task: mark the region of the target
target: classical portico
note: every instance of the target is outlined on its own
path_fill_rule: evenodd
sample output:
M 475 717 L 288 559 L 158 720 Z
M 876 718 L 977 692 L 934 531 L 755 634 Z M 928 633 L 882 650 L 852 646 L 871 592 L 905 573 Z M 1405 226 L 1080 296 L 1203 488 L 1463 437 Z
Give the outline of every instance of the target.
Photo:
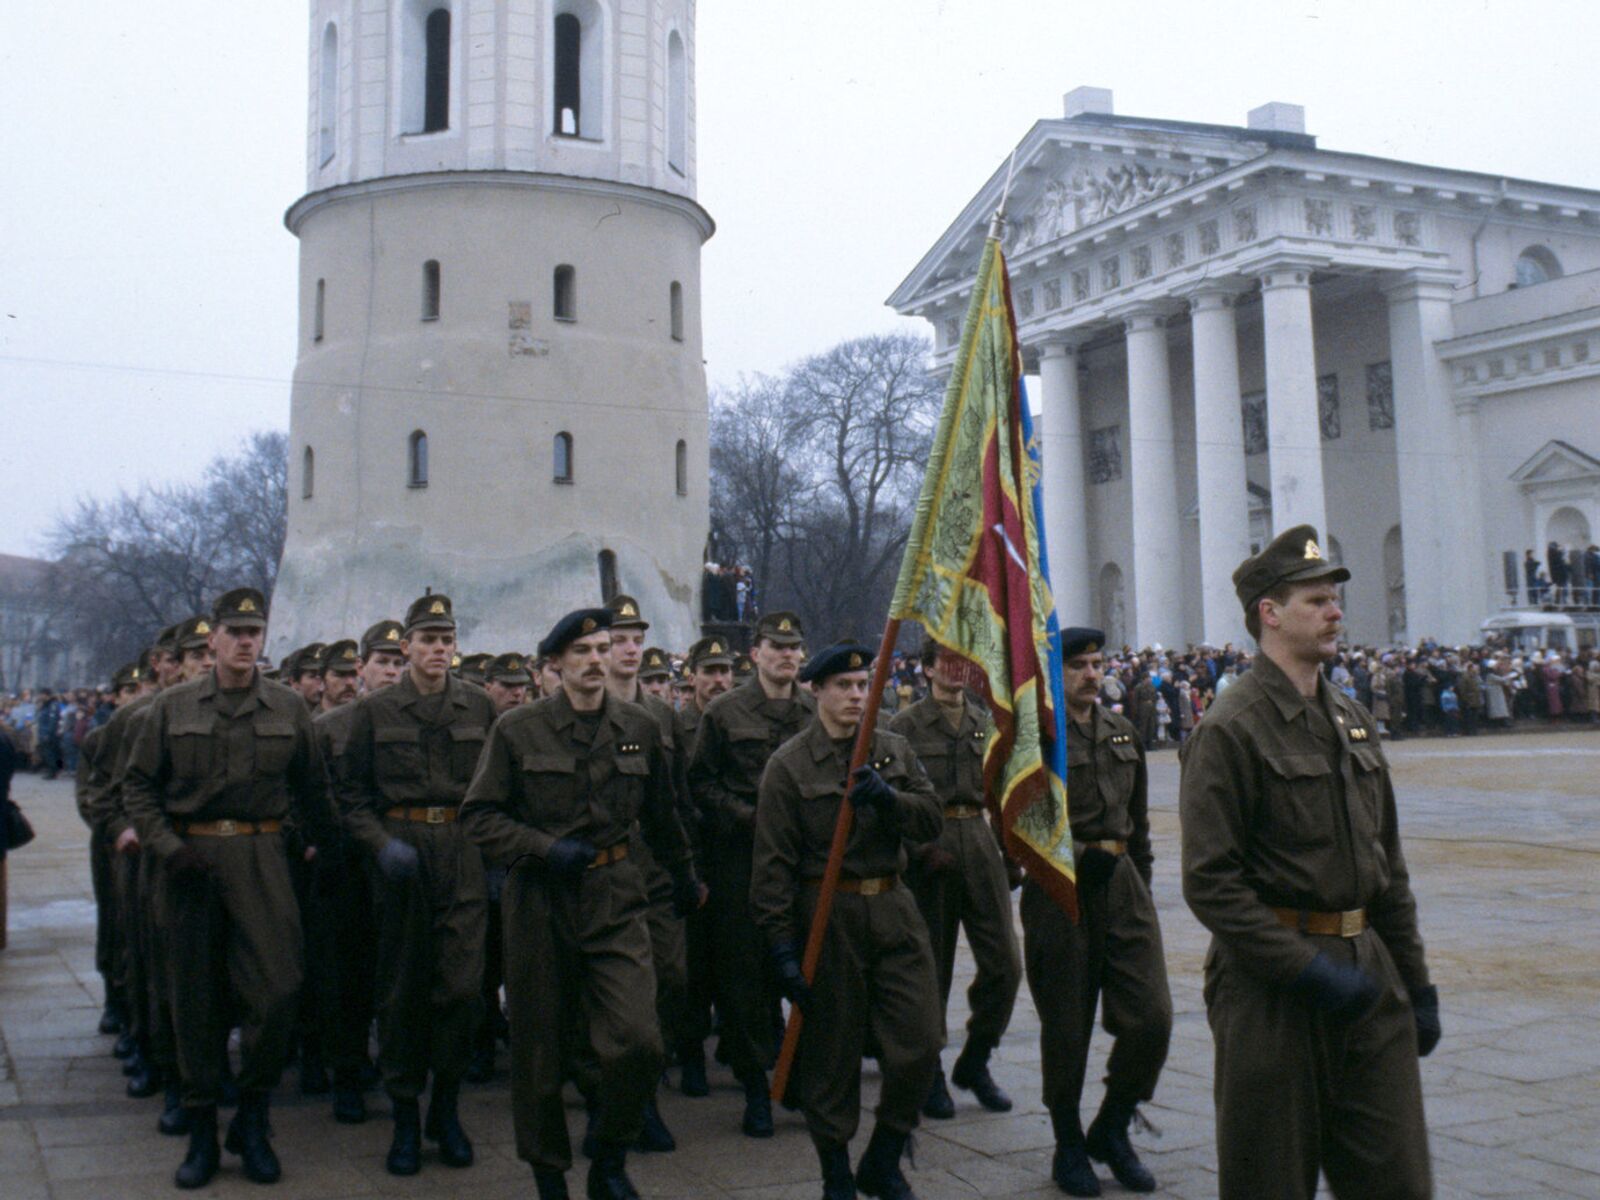
M 1136 645 L 1241 642 L 1246 636 L 1230 573 L 1273 530 L 1308 522 L 1324 533 L 1324 550 L 1353 569 L 1345 600 L 1352 637 L 1380 643 L 1402 636 L 1470 640 L 1499 597 L 1502 547 L 1485 542 L 1484 497 L 1504 476 L 1485 468 L 1480 404 L 1461 395 L 1440 348 L 1455 335 L 1453 309 L 1485 291 L 1485 275 L 1513 270 L 1486 262 L 1485 228 L 1513 213 L 1522 227 L 1560 225 L 1586 236 L 1565 251 L 1600 268 L 1600 196 L 1318 150 L 1296 105 L 1270 104 L 1252 112 L 1245 128 L 1116 117 L 1103 89 L 1070 92 L 1064 119 L 1038 122 L 1017 147 L 1005 245 L 1026 369 L 1038 372 L 1046 521 L 1057 606 L 1063 623 L 1103 624 L 1111 638 Z M 931 320 L 941 363 L 953 355 L 985 227 L 1006 182 L 1003 165 L 889 300 L 899 311 Z M 1500 246 L 1551 234 L 1542 228 L 1493 239 Z

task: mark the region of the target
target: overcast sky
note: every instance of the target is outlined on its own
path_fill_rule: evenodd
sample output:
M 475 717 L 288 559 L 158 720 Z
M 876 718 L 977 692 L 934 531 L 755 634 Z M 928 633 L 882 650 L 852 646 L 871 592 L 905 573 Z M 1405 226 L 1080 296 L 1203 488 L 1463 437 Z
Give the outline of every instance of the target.
M 1080 83 L 1112 88 L 1118 113 L 1232 124 L 1269 99 L 1301 103 L 1321 147 L 1598 188 L 1596 45 L 1600 7 L 1589 0 L 1233 0 L 1116 5 L 1057 0 L 701 0 L 698 11 L 699 198 L 719 225 L 703 256 L 705 351 L 713 388 L 747 372 L 770 371 L 854 334 L 923 324 L 894 317 L 882 302 L 1036 119 L 1061 116 L 1061 94 Z M 190 477 L 254 428 L 286 427 L 295 345 L 296 246 L 280 217 L 303 190 L 308 33 L 306 0 L 0 1 L 0 552 L 38 554 L 51 521 L 78 496 Z

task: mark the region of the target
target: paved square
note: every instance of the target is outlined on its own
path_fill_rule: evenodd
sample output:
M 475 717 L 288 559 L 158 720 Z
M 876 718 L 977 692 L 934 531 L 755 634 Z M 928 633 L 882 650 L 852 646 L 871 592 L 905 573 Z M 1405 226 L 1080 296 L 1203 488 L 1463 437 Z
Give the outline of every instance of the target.
M 1400 742 L 1391 747 L 1405 841 L 1431 964 L 1441 994 L 1445 1039 L 1423 1068 L 1439 1197 L 1600 1197 L 1600 741 L 1597 731 Z M 159 1100 L 128 1101 L 109 1040 L 94 1033 L 102 998 L 93 965 L 93 914 L 85 840 L 67 785 L 27 776 L 13 790 L 40 832 L 37 842 L 10 858 L 11 945 L 0 957 L 0 1196 L 7 1200 L 168 1197 L 184 1143 L 155 1133 Z M 275 1195 L 283 1200 L 342 1197 L 530 1196 L 532 1176 L 513 1154 L 503 1052 L 498 1078 L 463 1096 L 463 1121 L 477 1144 L 479 1164 L 463 1173 L 440 1166 L 430 1151 L 421 1176 L 403 1181 L 383 1172 L 390 1125 L 383 1117 L 356 1128 L 334 1124 L 324 1101 L 302 1100 L 287 1077 L 274 1109 L 275 1145 L 285 1163 L 284 1181 L 267 1194 L 241 1179 L 232 1155 L 205 1196 Z M 1206 938 L 1181 901 L 1177 875 L 1176 757 L 1168 751 L 1151 758 L 1157 890 L 1177 1014 L 1171 1056 L 1149 1116 L 1163 1135 L 1134 1139 L 1164 1187 L 1159 1194 L 1193 1200 L 1215 1195 L 1211 1097 L 1211 1042 L 1200 997 L 1199 971 Z M 958 1091 L 958 1117 L 919 1131 L 911 1180 L 921 1198 L 1060 1196 L 1048 1178 L 1052 1140 L 1039 1095 L 1037 1022 L 1024 984 L 1011 1031 L 996 1058 L 995 1075 L 1019 1103 L 1012 1114 L 989 1116 Z M 778 1137 L 760 1144 L 738 1134 L 739 1092 L 722 1070 L 708 1100 L 663 1093 L 663 1111 L 681 1146 L 673 1155 L 632 1157 L 629 1171 L 645 1197 L 813 1198 L 821 1193 L 814 1158 L 799 1116 L 780 1112 Z M 957 1037 L 965 1017 L 963 958 L 950 1021 Z M 1090 1078 L 1102 1071 L 1106 1039 L 1100 1034 Z M 581 1109 L 569 1111 L 574 1134 L 581 1132 Z M 1091 1083 L 1087 1116 L 1100 1097 Z

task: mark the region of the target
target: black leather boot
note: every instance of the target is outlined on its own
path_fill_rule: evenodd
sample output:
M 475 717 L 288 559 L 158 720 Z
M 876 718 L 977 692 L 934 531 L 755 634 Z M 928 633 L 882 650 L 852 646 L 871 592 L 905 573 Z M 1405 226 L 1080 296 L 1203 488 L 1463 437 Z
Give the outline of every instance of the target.
M 909 1135 L 892 1131 L 877 1124 L 856 1170 L 855 1184 L 861 1194 L 886 1200 L 915 1200 L 915 1195 L 900 1169 L 900 1163 Z
M 99 1033 L 106 1035 L 116 1035 L 122 1032 L 126 1024 L 126 1019 L 121 1005 L 114 999 L 107 999 L 98 1026 Z
M 656 1099 L 653 1095 L 646 1103 L 641 1133 L 633 1148 L 641 1152 L 665 1153 L 676 1150 L 676 1141 L 661 1117 Z
M 122 1057 L 121 1073 L 126 1077 L 132 1077 L 146 1068 L 147 1060 L 142 1048 L 135 1043 L 133 1050 L 127 1055 Z
M 590 1165 L 586 1183 L 586 1194 L 589 1200 L 639 1200 L 639 1194 L 634 1188 L 625 1171 L 626 1147 L 617 1144 L 602 1142 L 597 1147 L 597 1153 Z
M 534 1167 L 533 1170 L 537 1193 L 539 1200 L 570 1200 L 564 1172 L 549 1168 Z
M 176 1083 L 169 1083 L 165 1090 L 163 1111 L 158 1119 L 158 1130 L 161 1134 L 169 1136 L 180 1136 L 189 1132 L 190 1112 L 181 1105 L 181 1090 Z
M 768 1081 L 763 1073 L 758 1073 L 743 1081 L 745 1096 L 745 1107 L 741 1127 L 745 1136 L 753 1138 L 769 1138 L 775 1135 Z
M 474 1083 L 484 1083 L 492 1080 L 494 1073 L 494 1046 L 491 1039 L 486 1045 L 481 1042 L 473 1051 L 465 1072 L 466 1081 Z
M 1074 1197 L 1097 1197 L 1102 1194 L 1101 1187 L 1084 1146 L 1085 1139 L 1079 1118 L 1075 1112 L 1069 1115 L 1052 1113 L 1052 1120 L 1056 1141 L 1056 1147 L 1052 1167 L 1052 1178 L 1061 1190 Z
M 585 1133 L 580 1146 L 582 1155 L 592 1161 L 600 1151 L 600 1145 L 597 1134 L 600 1117 L 599 1109 L 597 1104 L 589 1104 L 586 1108 L 586 1122 Z
M 1107 1165 L 1116 1179 L 1127 1190 L 1138 1193 L 1153 1192 L 1157 1186 L 1154 1176 L 1140 1161 L 1129 1140 L 1128 1129 L 1137 1109 L 1137 1103 L 1114 1099 L 1108 1094 L 1088 1131 L 1085 1144 L 1090 1157 Z
M 142 1099 L 151 1096 L 162 1090 L 165 1084 L 163 1073 L 160 1069 L 141 1056 L 138 1060 L 139 1068 L 129 1079 L 125 1089 L 127 1095 L 132 1098 Z
M 363 1124 L 368 1116 L 358 1070 L 342 1068 L 335 1073 L 332 1110 L 334 1118 L 337 1122 L 345 1124 Z
M 420 1170 L 421 1119 L 418 1101 L 414 1099 L 397 1099 L 393 1099 L 394 1132 L 386 1161 L 387 1172 L 399 1176 L 409 1176 L 417 1174 Z
M 269 1141 L 268 1096 L 265 1092 L 242 1093 L 238 1110 L 229 1125 L 223 1147 L 230 1153 L 240 1156 L 242 1170 L 246 1178 L 257 1183 L 268 1184 L 277 1182 L 281 1175 L 281 1166 Z
M 709 1095 L 709 1085 L 703 1048 L 699 1042 L 686 1042 L 680 1045 L 678 1052 L 680 1067 L 680 1092 L 687 1097 L 699 1098 Z
M 217 1136 L 217 1111 L 215 1105 L 189 1109 L 190 1140 L 187 1156 L 175 1174 L 175 1186 L 184 1189 L 196 1189 L 206 1186 L 216 1174 L 221 1159 Z
M 936 1074 L 928 1095 L 922 1107 L 922 1114 L 930 1118 L 941 1119 L 954 1118 L 955 1107 L 947 1085 L 945 1074 L 941 1067 Z
M 118 1059 L 125 1060 L 135 1053 L 138 1047 L 137 1041 L 132 1033 L 124 1030 L 117 1039 L 112 1050 L 112 1055 Z
M 969 1041 L 954 1065 L 950 1077 L 951 1082 L 964 1090 L 971 1091 L 982 1107 L 993 1112 L 1009 1112 L 1013 1106 L 1012 1100 L 994 1081 L 987 1065 L 992 1048 Z
M 857 1191 L 846 1144 L 814 1139 L 814 1144 L 816 1148 L 823 1175 L 823 1200 L 856 1200 Z
M 473 1145 L 460 1124 L 458 1110 L 459 1084 L 442 1084 L 436 1081 L 432 1093 L 425 1131 L 426 1136 L 439 1144 L 440 1159 L 446 1165 L 459 1168 L 470 1166 L 474 1160 Z

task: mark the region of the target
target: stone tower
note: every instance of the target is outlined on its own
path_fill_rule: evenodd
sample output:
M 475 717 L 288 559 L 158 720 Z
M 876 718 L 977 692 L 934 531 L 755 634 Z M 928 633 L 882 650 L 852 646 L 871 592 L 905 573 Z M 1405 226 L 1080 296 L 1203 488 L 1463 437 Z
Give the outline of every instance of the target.
M 700 328 L 700 249 L 715 226 L 695 200 L 694 0 L 311 0 L 307 188 L 284 218 L 300 244 L 299 349 L 292 394 L 288 535 L 275 596 L 270 651 L 357 633 L 371 621 L 396 615 L 427 586 L 452 596 L 468 650 L 529 650 L 558 614 L 620 589 L 637 597 L 654 625 L 651 640 L 682 649 L 695 637 L 696 601 L 708 521 L 707 403 Z

